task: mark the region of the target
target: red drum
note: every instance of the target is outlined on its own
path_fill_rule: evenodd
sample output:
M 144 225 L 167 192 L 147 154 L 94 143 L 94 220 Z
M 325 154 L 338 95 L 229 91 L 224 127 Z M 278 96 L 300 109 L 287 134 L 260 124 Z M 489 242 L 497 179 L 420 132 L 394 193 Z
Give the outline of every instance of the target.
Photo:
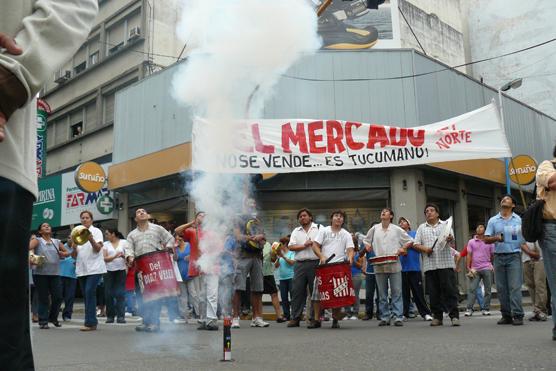
M 367 260 L 373 265 L 378 265 L 396 263 L 399 259 L 398 255 L 384 255 L 382 256 L 378 256 L 370 258 Z
M 333 263 L 320 265 L 316 268 L 316 281 L 318 288 L 321 309 L 334 308 L 339 308 L 355 304 L 355 293 L 352 282 L 350 265 L 346 262 Z
M 172 260 L 168 252 L 164 251 L 156 251 L 136 257 L 136 266 L 138 273 L 139 282 L 143 296 L 143 301 L 148 302 L 160 299 L 179 295 L 179 289 L 173 266 Z

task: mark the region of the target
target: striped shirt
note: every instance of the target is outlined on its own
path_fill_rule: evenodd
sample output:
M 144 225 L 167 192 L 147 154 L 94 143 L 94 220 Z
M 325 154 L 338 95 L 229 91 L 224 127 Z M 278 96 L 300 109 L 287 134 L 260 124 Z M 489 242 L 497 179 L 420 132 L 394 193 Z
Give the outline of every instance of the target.
M 451 268 L 455 268 L 455 263 L 449 247 L 450 243 L 443 246 L 435 246 L 431 255 L 422 253 L 423 261 L 423 271 L 426 272 L 432 270 Z M 426 222 L 420 225 L 418 229 L 414 240 L 415 244 L 422 245 L 426 247 L 432 247 L 435 241 L 444 229 L 445 221 L 440 220 L 436 225 L 431 225 Z M 453 237 L 453 229 L 449 232 Z
M 137 228 L 130 232 L 127 238 L 128 245 L 126 246 L 125 253 L 126 258 L 129 256 L 138 257 L 144 254 L 160 250 L 164 248 L 172 248 L 174 245 L 174 239 L 170 233 L 161 226 L 150 223 L 148 223 L 148 227 L 145 231 L 141 231 Z

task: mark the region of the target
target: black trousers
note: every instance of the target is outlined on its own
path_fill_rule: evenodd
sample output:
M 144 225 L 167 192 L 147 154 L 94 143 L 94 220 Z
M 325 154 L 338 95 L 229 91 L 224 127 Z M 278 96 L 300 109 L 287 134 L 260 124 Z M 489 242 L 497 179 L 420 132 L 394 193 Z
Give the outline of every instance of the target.
M 34 275 L 33 278 L 36 287 L 38 291 L 38 299 L 39 303 L 38 308 L 39 325 L 48 324 L 48 322 L 57 322 L 59 313 L 63 299 L 61 281 L 60 276 L 56 275 Z
M 408 272 L 402 272 L 402 287 L 403 309 L 404 316 L 408 318 L 411 299 L 411 295 L 413 295 L 414 301 L 421 316 L 424 317 L 431 314 L 431 312 L 425 300 L 422 279 L 422 273 L 419 271 L 412 271 Z
M 30 335 L 29 280 L 29 244 L 32 209 L 34 199 L 33 195 L 15 183 L 0 177 L 0 297 L 4 304 L 0 306 L 0 370 L 34 370 L 34 366 Z
M 291 315 L 291 319 L 296 320 L 300 320 L 307 298 L 307 287 L 309 287 L 309 295 L 312 295 L 315 277 L 315 269 L 319 264 L 319 260 L 309 260 L 307 261 L 297 261 L 294 266 L 294 273 L 292 289 Z M 307 308 L 307 318 L 313 319 L 314 315 L 312 308 Z
M 435 319 L 442 320 L 444 310 L 448 313 L 450 318 L 459 318 L 458 303 L 458 294 L 455 271 L 451 268 L 450 268 L 427 271 L 425 274 L 426 283 L 430 297 L 431 311 Z
M 113 319 L 116 317 L 119 319 L 125 319 L 125 290 L 126 270 L 113 271 L 109 271 L 104 275 L 104 279 L 106 299 L 106 304 L 107 318 Z

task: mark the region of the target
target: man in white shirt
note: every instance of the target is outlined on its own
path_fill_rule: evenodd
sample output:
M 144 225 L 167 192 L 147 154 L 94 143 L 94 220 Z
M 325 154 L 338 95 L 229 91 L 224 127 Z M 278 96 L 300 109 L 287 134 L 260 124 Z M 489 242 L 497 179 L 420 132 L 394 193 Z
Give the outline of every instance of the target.
M 412 244 L 412 240 L 406 232 L 398 226 L 392 223 L 394 215 L 393 211 L 389 208 L 384 208 L 381 212 L 381 222 L 370 228 L 364 240 L 365 245 L 368 252 L 374 250 L 376 257 L 391 257 L 392 261 L 382 264 L 373 266 L 377 283 L 379 290 L 379 308 L 381 316 L 379 326 L 385 326 L 390 324 L 391 315 L 388 300 L 388 286 L 390 286 L 393 313 L 395 318 L 394 323 L 395 326 L 403 326 L 403 313 L 402 280 L 401 265 L 397 256 L 407 254 L 407 250 Z
M 299 327 L 301 317 L 307 296 L 307 287 L 309 287 L 309 295 L 312 295 L 315 276 L 315 269 L 319 263 L 319 259 L 312 249 L 313 242 L 317 236 L 319 231 L 319 226 L 313 222 L 313 215 L 308 209 L 304 208 L 298 211 L 297 216 L 300 226 L 294 229 L 291 234 L 288 248 L 295 253 L 295 260 L 292 292 L 291 319 L 286 327 Z M 314 321 L 314 313 L 312 308 L 307 308 L 307 318 Z
M 319 258 L 320 264 L 325 264 L 329 258 L 329 263 L 348 261 L 350 266 L 353 264 L 354 254 L 354 246 L 353 239 L 350 233 L 342 228 L 346 215 L 344 211 L 340 210 L 334 210 L 331 215 L 331 226 L 320 228 L 318 234 L 313 243 L 312 249 L 317 257 Z M 318 319 L 320 312 L 319 293 L 317 287 L 314 287 L 312 296 L 315 318 L 307 328 L 318 328 L 322 326 Z M 341 308 L 333 308 L 333 319 L 332 328 L 339 328 L 339 324 Z

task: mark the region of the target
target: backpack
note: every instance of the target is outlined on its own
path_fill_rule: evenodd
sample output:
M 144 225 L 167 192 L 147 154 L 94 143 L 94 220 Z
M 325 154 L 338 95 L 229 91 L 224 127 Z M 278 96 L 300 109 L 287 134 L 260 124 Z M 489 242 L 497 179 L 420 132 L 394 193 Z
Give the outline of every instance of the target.
M 522 234 L 524 238 L 527 242 L 533 242 L 537 241 L 541 239 L 543 235 L 543 211 L 545 203 L 545 200 L 535 199 L 528 207 L 521 218 L 522 220 Z M 533 194 L 536 196 L 537 191 L 536 184 L 535 185 Z M 556 164 L 553 163 L 554 168 L 556 169 Z

